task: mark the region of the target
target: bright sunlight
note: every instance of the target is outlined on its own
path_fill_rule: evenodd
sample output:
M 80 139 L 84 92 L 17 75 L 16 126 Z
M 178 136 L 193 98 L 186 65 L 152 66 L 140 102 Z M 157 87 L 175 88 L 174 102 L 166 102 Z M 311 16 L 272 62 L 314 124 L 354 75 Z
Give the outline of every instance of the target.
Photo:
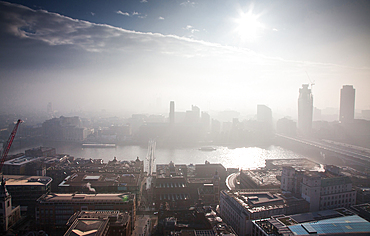
M 260 33 L 264 27 L 264 25 L 258 21 L 259 16 L 252 13 L 252 9 L 251 7 L 247 13 L 241 11 L 239 14 L 239 18 L 235 20 L 237 24 L 236 31 L 239 35 L 242 41 L 244 41 L 253 42 L 257 40 Z

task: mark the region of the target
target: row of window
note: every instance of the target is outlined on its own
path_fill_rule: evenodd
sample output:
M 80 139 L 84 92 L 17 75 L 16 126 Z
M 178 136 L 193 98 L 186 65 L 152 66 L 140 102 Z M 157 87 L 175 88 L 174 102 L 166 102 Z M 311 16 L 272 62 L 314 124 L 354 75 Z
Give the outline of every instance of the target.
M 184 183 L 160 183 L 155 186 L 158 188 L 174 188 L 183 187 L 181 188 L 185 187 L 185 184 Z
M 160 194 L 160 200 L 185 200 L 189 198 L 190 197 L 186 194 Z
M 355 197 L 355 193 L 350 194 L 352 193 L 347 194 L 349 193 L 346 194 L 333 196 L 323 197 L 323 200 L 330 200 L 330 199 L 332 200 L 340 198 L 343 198 L 341 197 L 346 198 L 351 197 L 351 194 L 354 198 Z
M 351 199 L 341 199 L 343 200 L 339 200 L 324 202 L 323 204 L 324 208 L 325 206 L 329 206 L 333 205 L 332 206 L 334 205 L 346 203 L 347 205 L 347 203 L 351 203 Z M 354 204 L 354 199 L 352 201 Z

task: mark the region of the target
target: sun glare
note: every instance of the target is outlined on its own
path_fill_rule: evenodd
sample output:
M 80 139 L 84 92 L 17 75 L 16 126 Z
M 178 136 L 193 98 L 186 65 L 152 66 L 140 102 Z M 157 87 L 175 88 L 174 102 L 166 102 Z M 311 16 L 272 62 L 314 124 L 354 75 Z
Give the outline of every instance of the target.
M 239 18 L 235 20 L 237 25 L 236 30 L 237 33 L 240 37 L 242 41 L 246 41 L 251 42 L 256 41 L 261 31 L 264 27 L 263 24 L 258 21 L 259 16 L 254 14 L 253 14 L 251 10 L 250 10 L 246 13 L 242 12 L 239 14 Z

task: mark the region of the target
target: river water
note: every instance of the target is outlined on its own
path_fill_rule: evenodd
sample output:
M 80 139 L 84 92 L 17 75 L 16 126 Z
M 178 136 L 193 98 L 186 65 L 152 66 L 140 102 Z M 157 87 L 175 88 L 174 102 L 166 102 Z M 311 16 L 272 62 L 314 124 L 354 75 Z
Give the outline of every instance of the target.
M 227 168 L 232 168 L 253 169 L 259 167 L 264 167 L 266 159 L 304 158 L 304 156 L 278 146 L 258 147 L 251 147 L 231 148 L 223 146 L 213 146 L 217 150 L 211 151 L 205 151 L 199 150 L 199 147 L 170 148 L 160 147 L 157 146 L 155 150 L 155 164 L 168 164 L 171 160 L 176 164 L 200 164 L 208 161 L 211 163 L 220 163 Z M 147 147 L 141 146 L 118 146 L 114 148 L 83 148 L 78 145 L 54 145 L 58 154 L 66 154 L 76 157 L 74 158 L 101 159 L 106 163 L 115 157 L 119 160 L 134 160 L 138 157 L 146 163 Z

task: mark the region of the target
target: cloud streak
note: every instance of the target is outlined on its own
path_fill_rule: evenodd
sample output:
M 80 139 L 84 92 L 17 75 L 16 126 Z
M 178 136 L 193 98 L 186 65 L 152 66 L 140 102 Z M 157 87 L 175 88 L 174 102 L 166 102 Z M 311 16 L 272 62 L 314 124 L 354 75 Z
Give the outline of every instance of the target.
M 126 16 L 130 16 L 131 15 L 127 12 L 123 12 L 119 10 L 120 11 L 115 12 L 118 14 Z
M 272 99 L 276 104 L 286 104 L 292 101 L 295 108 L 297 90 L 301 84 L 306 82 L 306 70 L 316 82 L 316 91 L 320 91 L 320 83 L 330 77 L 336 77 L 338 87 L 344 81 L 343 77 L 356 76 L 360 78 L 368 78 L 369 68 L 352 68 L 330 64 L 299 61 L 291 61 L 280 58 L 273 58 L 259 54 L 245 48 L 232 47 L 175 35 L 167 35 L 149 32 L 139 32 L 70 18 L 62 15 L 41 10 L 33 10 L 23 6 L 0 2 L 0 34 L 14 37 L 29 47 L 42 44 L 44 48 L 51 51 L 51 58 L 58 58 L 62 52 L 68 52 L 68 60 L 72 57 L 77 66 L 66 66 L 58 68 L 57 72 L 46 66 L 46 70 L 40 70 L 32 77 L 25 72 L 19 77 L 30 77 L 34 79 L 40 77 L 50 78 L 59 72 L 58 79 L 64 82 L 64 77 L 81 78 L 77 86 L 98 89 L 102 87 L 97 81 L 105 80 L 104 87 L 111 87 L 115 89 L 115 98 L 103 104 L 119 100 L 132 99 L 128 97 L 119 97 L 119 93 L 136 96 L 130 92 L 132 88 L 142 89 L 144 83 L 146 87 L 145 93 L 156 91 L 156 93 L 174 91 L 167 97 L 184 95 L 183 100 L 193 97 L 201 101 L 223 99 L 223 103 L 238 104 L 242 107 L 249 103 L 267 103 L 269 98 L 266 94 L 280 99 Z M 189 24 L 184 29 L 193 33 L 197 30 Z M 293 91 L 282 95 L 278 89 Z M 93 102 L 95 98 L 90 93 L 87 97 Z M 43 49 L 36 52 L 35 57 L 43 53 Z M 126 88 L 125 92 L 121 92 L 117 87 Z M 105 97 L 113 96 L 108 92 L 104 92 Z M 70 94 L 72 90 L 78 95 L 78 89 L 68 90 Z M 9 71 L 7 78 L 15 77 Z M 70 87 L 75 88 L 76 83 L 71 83 Z

